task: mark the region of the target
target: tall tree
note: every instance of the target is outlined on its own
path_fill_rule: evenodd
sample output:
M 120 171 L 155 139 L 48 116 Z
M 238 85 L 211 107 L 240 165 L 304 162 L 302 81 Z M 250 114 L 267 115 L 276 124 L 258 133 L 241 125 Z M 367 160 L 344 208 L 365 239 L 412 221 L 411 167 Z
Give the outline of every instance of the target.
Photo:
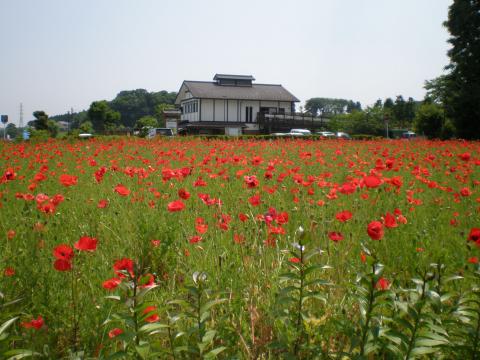
M 48 122 L 49 118 L 47 114 L 43 111 L 36 111 L 32 114 L 35 118 L 36 119 L 32 122 L 32 126 L 36 129 L 34 130 L 48 130 Z
M 405 126 L 405 101 L 402 95 L 398 95 L 396 98 L 393 109 L 394 116 L 397 121 L 399 126 L 402 128 L 406 127 Z
M 448 53 L 451 63 L 447 68 L 451 71 L 447 77 L 447 87 L 449 91 L 448 110 L 460 137 L 469 139 L 474 138 L 480 138 L 480 0 L 454 0 L 449 9 L 448 20 L 444 23 L 451 35 L 449 42 L 452 46 Z
M 95 131 L 100 131 L 112 129 L 116 128 L 119 125 L 121 117 L 120 113 L 111 109 L 106 100 L 96 101 L 92 103 L 88 111 L 88 117 L 92 124 Z

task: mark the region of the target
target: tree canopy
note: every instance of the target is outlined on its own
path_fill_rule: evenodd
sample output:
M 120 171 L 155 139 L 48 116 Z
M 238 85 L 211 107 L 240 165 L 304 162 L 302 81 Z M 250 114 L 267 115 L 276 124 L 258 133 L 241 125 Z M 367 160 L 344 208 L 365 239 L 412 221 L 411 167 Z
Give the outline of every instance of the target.
M 444 102 L 447 113 L 453 121 L 459 136 L 467 139 L 480 138 L 480 41 L 480 0 L 454 0 L 449 9 L 448 20 L 444 23 L 451 35 L 449 42 L 453 47 L 447 52 L 451 62 L 446 68 L 451 71 L 446 75 L 436 79 L 434 83 L 426 83 L 430 88 L 430 93 L 436 97 L 439 101 Z
M 330 98 L 312 98 L 307 100 L 305 106 L 305 110 L 314 115 L 325 114 L 329 114 L 333 115 L 353 112 L 355 110 L 361 110 L 361 106 L 360 102 L 355 102 L 351 100 Z

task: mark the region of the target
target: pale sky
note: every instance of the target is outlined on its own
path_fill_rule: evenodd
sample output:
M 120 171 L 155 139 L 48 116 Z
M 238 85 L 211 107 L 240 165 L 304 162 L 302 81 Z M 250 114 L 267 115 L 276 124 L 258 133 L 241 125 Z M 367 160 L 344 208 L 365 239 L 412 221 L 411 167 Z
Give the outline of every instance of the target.
M 373 104 L 376 99 L 401 95 L 421 100 L 424 96 L 423 81 L 439 76 L 448 62 L 447 54 L 449 34 L 442 24 L 447 18 L 450 0 L 160 0 L 0 0 L 0 114 L 8 114 L 11 122 L 18 123 L 20 101 L 24 107 L 24 123 L 32 119 L 32 111 L 43 110 L 50 115 L 66 113 L 73 107 L 75 111 L 87 109 L 93 100 L 112 100 L 119 91 L 142 88 L 152 91 L 178 91 L 183 80 L 211 80 L 215 73 L 247 74 L 255 77 L 258 83 L 282 84 L 303 102 L 312 97 L 328 97 L 352 99 L 366 105 Z

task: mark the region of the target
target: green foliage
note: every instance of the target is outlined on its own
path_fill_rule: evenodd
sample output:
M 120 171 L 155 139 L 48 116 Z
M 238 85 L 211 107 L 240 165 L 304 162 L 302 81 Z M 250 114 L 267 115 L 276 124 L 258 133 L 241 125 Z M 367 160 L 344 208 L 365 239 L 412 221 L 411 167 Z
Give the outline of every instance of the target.
M 353 296 L 358 305 L 360 315 L 358 324 L 350 334 L 350 353 L 353 358 L 365 359 L 372 356 L 391 352 L 387 344 L 388 336 L 388 328 L 383 314 L 390 304 L 391 294 L 390 290 L 379 287 L 380 281 L 386 281 L 383 277 L 384 266 L 378 262 L 368 249 L 364 248 L 365 253 L 368 255 L 367 262 L 367 271 L 358 273 L 356 282 L 353 291 Z
M 324 98 L 312 98 L 307 100 L 305 106 L 305 110 L 310 113 L 314 115 L 323 114 L 342 114 L 346 112 L 348 113 L 361 110 L 361 105 L 359 102 L 355 102 L 351 100 L 342 99 Z
M 464 294 L 463 295 L 458 302 L 458 305 L 453 314 L 458 326 L 453 328 L 452 335 L 455 340 L 452 350 L 461 356 L 475 360 L 480 359 L 480 268 L 477 263 L 473 272 L 471 273 L 471 277 L 474 283 L 471 289 Z
M 440 78 L 444 82 L 448 91 L 447 110 L 457 130 L 459 136 L 467 139 L 480 138 L 480 128 L 477 123 L 480 118 L 480 64 L 478 60 L 480 56 L 479 40 L 480 36 L 480 2 L 471 0 L 455 0 L 450 7 L 448 19 L 445 24 L 451 35 L 449 42 L 452 46 L 448 53 L 450 60 L 449 68 L 450 72 L 446 78 Z
M 167 103 L 163 103 L 156 105 L 154 110 L 155 112 L 155 116 L 158 120 L 160 127 L 164 127 L 167 125 L 166 124 L 163 112 L 165 110 L 172 109 L 175 107 L 171 104 Z
M 330 286 L 330 282 L 313 276 L 319 270 L 323 270 L 330 269 L 330 266 L 313 263 L 310 261 L 315 256 L 324 253 L 318 249 L 307 250 L 305 230 L 300 227 L 297 231 L 297 242 L 293 244 L 294 250 L 289 251 L 289 271 L 280 275 L 279 280 L 282 286 L 278 294 L 277 303 L 280 310 L 277 320 L 279 323 L 280 332 L 278 341 L 272 345 L 273 348 L 283 353 L 285 357 L 298 358 L 307 358 L 319 350 L 309 346 L 304 322 L 311 317 L 307 310 L 307 302 L 314 302 L 318 318 L 319 312 L 318 302 L 325 304 L 327 301 L 324 291 L 325 287 Z
M 79 126 L 78 130 L 79 129 L 81 133 L 93 133 L 94 131 L 93 125 L 91 121 L 85 121 Z
M 135 129 L 140 130 L 140 135 L 141 137 L 145 137 L 148 133 L 148 129 L 150 128 L 154 128 L 158 127 L 158 122 L 156 118 L 152 116 L 145 116 L 141 118 L 140 118 L 135 125 Z
M 416 115 L 415 120 L 415 129 L 418 133 L 426 136 L 429 138 L 440 138 L 442 135 L 442 130 L 444 125 L 445 119 L 445 115 L 443 110 L 440 106 L 433 103 L 425 103 L 420 106 Z
M 186 345 L 179 349 L 184 351 L 192 358 L 212 359 L 225 350 L 225 346 L 216 346 L 217 330 L 208 327 L 212 316 L 212 308 L 228 300 L 221 298 L 210 289 L 206 287 L 208 279 L 206 273 L 202 272 L 194 272 L 192 276 L 193 284 L 185 286 L 188 292 L 187 300 L 182 299 L 170 301 L 169 304 L 179 310 L 173 319 L 181 318 L 187 320 L 183 323 L 187 326 L 175 335 L 177 337 L 184 334 L 187 341 Z
M 110 130 L 114 129 L 120 124 L 120 120 L 121 116 L 119 112 L 111 109 L 107 101 L 104 100 L 100 101 L 96 101 L 92 103 L 88 111 L 88 117 L 92 124 L 95 131 L 99 131 Z
M 121 91 L 109 104 L 113 110 L 117 111 L 121 114 L 122 124 L 126 127 L 133 128 L 138 119 L 148 115 L 155 115 L 160 120 L 157 116 L 156 110 L 158 105 L 163 104 L 173 104 L 176 97 L 176 92 L 159 91 L 161 92 L 151 92 L 151 93 L 144 89 L 135 89 L 137 90 Z
M 10 123 L 6 126 L 5 130 L 7 135 L 8 136 L 13 139 L 14 138 L 16 138 L 19 134 L 19 130 L 14 123 Z

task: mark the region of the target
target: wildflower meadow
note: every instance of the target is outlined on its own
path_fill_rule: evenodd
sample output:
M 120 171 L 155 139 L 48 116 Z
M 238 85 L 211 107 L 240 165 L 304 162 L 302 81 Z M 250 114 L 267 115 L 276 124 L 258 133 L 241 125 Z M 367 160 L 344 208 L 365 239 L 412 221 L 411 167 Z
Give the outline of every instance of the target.
M 364 141 L 289 139 L 270 140 L 181 138 L 148 140 L 130 137 L 102 137 L 81 141 L 54 140 L 38 143 L 0 143 L 0 358 L 77 359 L 436 359 L 480 359 L 480 143 L 461 141 L 392 140 Z

